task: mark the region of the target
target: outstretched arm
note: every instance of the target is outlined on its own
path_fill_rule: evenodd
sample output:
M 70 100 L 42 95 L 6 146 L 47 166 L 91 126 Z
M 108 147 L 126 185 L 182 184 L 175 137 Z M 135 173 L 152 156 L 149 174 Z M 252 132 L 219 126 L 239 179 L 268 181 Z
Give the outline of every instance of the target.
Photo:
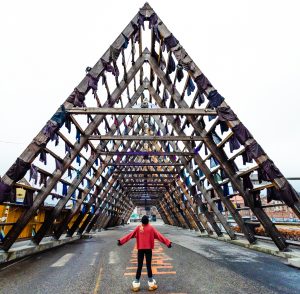
M 139 227 L 135 228 L 135 230 L 119 239 L 118 241 L 118 245 L 122 245 L 129 241 L 131 239 L 136 237 L 136 233 L 138 228 Z
M 171 241 L 167 238 L 154 228 L 153 227 L 154 231 L 154 238 L 158 240 L 163 243 L 170 248 L 171 246 Z

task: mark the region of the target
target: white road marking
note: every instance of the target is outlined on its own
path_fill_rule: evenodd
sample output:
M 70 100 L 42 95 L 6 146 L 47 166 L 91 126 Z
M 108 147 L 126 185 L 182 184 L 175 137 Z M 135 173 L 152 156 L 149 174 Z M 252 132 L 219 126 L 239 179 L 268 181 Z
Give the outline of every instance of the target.
M 109 264 L 116 264 L 118 261 L 118 256 L 116 252 L 112 251 L 110 251 L 109 254 Z
M 66 254 L 59 259 L 54 263 L 50 266 L 53 267 L 62 267 L 76 254 L 71 253 L 67 253 L 69 254 Z
M 90 265 L 93 266 L 94 266 L 96 261 L 97 255 L 100 253 L 97 252 L 95 252 L 91 262 Z

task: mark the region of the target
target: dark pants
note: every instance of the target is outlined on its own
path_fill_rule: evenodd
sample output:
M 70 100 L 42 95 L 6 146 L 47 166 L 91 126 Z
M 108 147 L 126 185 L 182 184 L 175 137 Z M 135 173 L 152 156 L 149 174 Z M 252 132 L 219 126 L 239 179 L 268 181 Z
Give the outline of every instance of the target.
M 138 266 L 136 274 L 136 279 L 138 280 L 140 279 L 143 265 L 144 255 L 146 256 L 146 264 L 147 268 L 148 278 L 152 278 L 152 271 L 151 267 L 152 257 L 152 249 L 142 249 L 138 250 L 137 259 L 138 257 Z

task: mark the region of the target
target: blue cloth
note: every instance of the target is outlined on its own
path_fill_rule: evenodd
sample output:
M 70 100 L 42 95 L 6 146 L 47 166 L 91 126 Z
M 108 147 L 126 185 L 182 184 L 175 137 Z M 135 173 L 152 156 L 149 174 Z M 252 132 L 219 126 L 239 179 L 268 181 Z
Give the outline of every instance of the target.
M 66 106 L 62 105 L 61 106 L 57 111 L 52 117 L 51 120 L 56 122 L 60 128 L 61 127 L 63 127 L 61 126 L 65 123 L 66 119 L 66 115 L 67 117 L 65 107 Z
M 67 194 L 68 189 L 68 185 L 66 183 L 62 183 L 62 195 L 66 196 Z
M 195 87 L 195 86 L 193 82 L 191 77 L 188 78 L 187 89 L 187 95 L 190 96 L 193 91 L 194 93 Z
M 80 138 L 81 136 L 80 131 L 77 127 L 76 129 L 76 138 L 77 142 L 80 142 Z
M 77 155 L 76 157 L 76 161 L 80 167 L 81 164 L 81 159 L 80 155 Z
M 212 155 L 210 158 L 210 168 L 213 168 L 219 165 L 219 163 Z
M 210 102 L 210 105 L 215 108 L 216 108 L 224 101 L 224 97 L 223 97 L 219 94 L 217 90 L 214 90 L 209 93 L 208 97 L 207 97 Z
M 225 183 L 223 186 L 223 195 L 226 197 L 230 194 L 229 189 L 228 183 Z

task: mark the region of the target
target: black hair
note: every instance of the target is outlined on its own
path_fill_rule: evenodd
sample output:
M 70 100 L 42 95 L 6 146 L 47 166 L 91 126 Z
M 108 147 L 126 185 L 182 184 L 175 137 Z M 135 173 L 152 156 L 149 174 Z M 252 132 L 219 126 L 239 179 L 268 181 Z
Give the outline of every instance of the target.
M 149 219 L 148 216 L 144 215 L 142 218 L 141 222 L 143 222 L 141 223 L 145 225 L 149 223 Z

